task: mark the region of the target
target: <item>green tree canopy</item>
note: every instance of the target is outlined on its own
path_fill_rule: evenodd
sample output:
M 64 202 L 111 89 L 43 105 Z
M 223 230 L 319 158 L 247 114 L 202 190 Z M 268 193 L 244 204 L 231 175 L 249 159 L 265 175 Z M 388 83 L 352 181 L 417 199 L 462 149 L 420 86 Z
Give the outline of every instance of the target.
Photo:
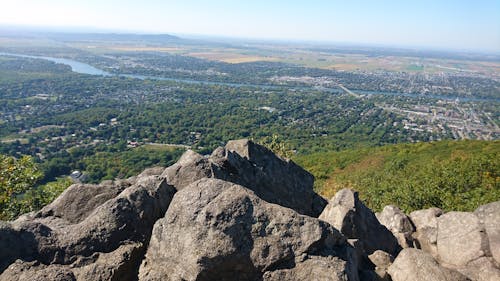
M 18 159 L 8 156 L 0 155 L 0 220 L 9 217 L 8 214 L 20 199 L 20 195 L 32 188 L 35 184 L 43 175 L 30 156 L 24 156 Z

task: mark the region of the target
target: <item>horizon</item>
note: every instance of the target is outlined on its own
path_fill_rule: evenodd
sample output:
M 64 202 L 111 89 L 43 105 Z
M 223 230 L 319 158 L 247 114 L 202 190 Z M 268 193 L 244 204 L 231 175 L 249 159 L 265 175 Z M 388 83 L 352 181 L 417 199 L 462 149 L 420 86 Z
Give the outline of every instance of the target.
M 193 40 L 238 43 L 251 44 L 302 45 L 308 45 L 316 47 L 333 48 L 368 48 L 377 49 L 400 50 L 422 52 L 426 52 L 461 53 L 470 54 L 500 56 L 500 49 L 496 50 L 480 49 L 470 49 L 454 47 L 443 47 L 423 45 L 412 45 L 364 42 L 354 42 L 299 39 L 281 38 L 276 38 L 242 37 L 226 35 L 166 32 L 153 32 L 130 30 L 108 29 L 103 29 L 91 27 L 72 27 L 70 28 L 58 26 L 36 26 L 14 25 L 4 25 L 0 24 L 0 37 L 3 32 L 17 32 L 15 31 L 25 32 L 30 35 L 34 34 L 41 35 L 45 33 L 50 34 L 104 34 L 127 35 L 164 35 L 177 37 L 182 40 Z
M 49 0 L 42 3 L 32 0 L 6 0 L 0 13 L 0 26 L 41 29 L 64 30 L 63 32 L 77 32 L 159 34 L 168 34 L 180 36 L 214 37 L 264 41 L 281 41 L 378 46 L 384 47 L 500 53 L 500 21 L 496 17 L 500 12 L 500 4 L 492 1 L 441 1 L 437 3 L 427 0 L 416 3 L 401 3 L 391 0 L 375 3 L 360 0 L 353 3 L 343 3 L 318 0 L 304 4 L 297 1 L 289 1 L 280 6 L 280 1 L 254 1 L 250 3 L 233 3 L 227 0 L 219 0 L 206 3 L 199 1 L 189 1 L 189 3 L 166 3 L 156 0 L 138 2 L 129 0 L 123 1 L 111 0 L 103 3 L 96 0 L 84 1 L 73 1 Z

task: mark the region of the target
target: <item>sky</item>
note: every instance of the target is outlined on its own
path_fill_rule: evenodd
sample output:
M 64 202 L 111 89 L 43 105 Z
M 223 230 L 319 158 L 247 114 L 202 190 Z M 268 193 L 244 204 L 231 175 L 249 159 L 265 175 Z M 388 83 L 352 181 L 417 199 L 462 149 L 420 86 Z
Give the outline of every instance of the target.
M 209 35 L 243 38 L 373 44 L 389 46 L 427 47 L 432 48 L 492 51 L 500 52 L 500 0 L 302 0 L 180 0 L 176 1 L 168 0 L 0 0 L 0 25 L 40 27 L 56 27 L 128 32 Z

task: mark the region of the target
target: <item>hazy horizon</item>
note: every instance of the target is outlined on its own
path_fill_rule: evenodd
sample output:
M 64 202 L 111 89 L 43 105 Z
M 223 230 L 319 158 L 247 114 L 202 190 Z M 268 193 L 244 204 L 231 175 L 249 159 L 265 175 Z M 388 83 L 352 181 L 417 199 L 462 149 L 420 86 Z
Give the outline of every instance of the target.
M 67 32 L 104 32 L 166 34 L 260 40 L 371 45 L 386 47 L 426 48 L 431 49 L 500 52 L 500 20 L 496 19 L 500 11 L 500 2 L 492 1 L 420 1 L 416 3 L 402 3 L 398 1 L 352 1 L 348 3 L 336 1 L 324 1 L 318 0 L 301 3 L 297 1 L 254 1 L 247 3 L 236 3 L 226 0 L 219 0 L 208 3 L 201 1 L 167 2 L 152 0 L 138 2 L 129 0 L 121 1 L 114 0 L 104 1 L 91 0 L 87 1 L 77 1 L 48 0 L 43 2 L 31 0 L 5 0 L 0 11 L 0 26 L 43 29 Z

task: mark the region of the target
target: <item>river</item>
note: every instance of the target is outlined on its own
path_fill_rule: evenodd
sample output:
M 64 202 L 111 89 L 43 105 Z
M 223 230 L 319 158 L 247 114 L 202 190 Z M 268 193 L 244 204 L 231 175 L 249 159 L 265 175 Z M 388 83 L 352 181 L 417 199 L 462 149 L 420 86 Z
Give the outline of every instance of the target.
M 38 59 L 42 59 L 70 66 L 73 72 L 83 74 L 103 76 L 110 76 L 131 78 L 143 80 L 149 79 L 154 80 L 170 81 L 194 84 L 221 85 L 235 87 L 252 87 L 266 89 L 280 89 L 284 88 L 309 89 L 319 89 L 323 91 L 334 93 L 340 93 L 344 91 L 339 88 L 328 88 L 309 86 L 281 86 L 273 85 L 251 84 L 220 82 L 197 80 L 173 78 L 146 75 L 126 74 L 113 74 L 97 68 L 85 63 L 69 59 L 59 58 L 44 56 L 39 56 L 0 52 L 0 56 L 9 56 Z M 377 91 L 355 90 L 356 94 L 367 95 L 401 96 L 415 98 L 429 98 L 447 100 L 476 101 L 489 101 L 500 102 L 500 99 L 494 98 L 486 98 L 464 97 L 448 95 L 447 96 L 441 95 L 427 94 L 423 95 L 408 93 L 386 92 Z

